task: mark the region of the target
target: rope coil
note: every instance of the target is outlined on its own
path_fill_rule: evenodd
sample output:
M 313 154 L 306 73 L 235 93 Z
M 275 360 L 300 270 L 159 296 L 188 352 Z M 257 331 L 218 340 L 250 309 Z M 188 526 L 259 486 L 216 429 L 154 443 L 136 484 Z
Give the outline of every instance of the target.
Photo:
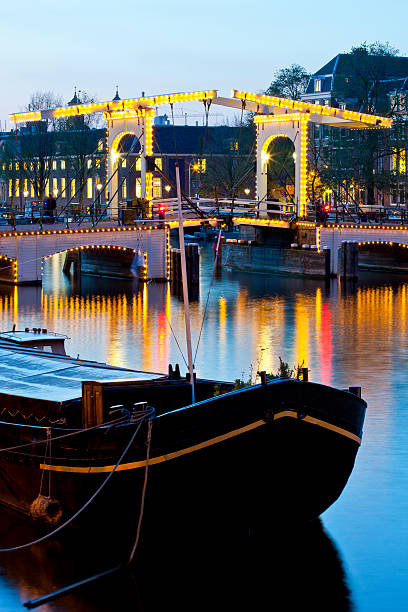
M 72 515 L 69 519 L 47 534 L 33 541 L 22 544 L 17 546 L 0 549 L 0 553 L 10 552 L 27 548 L 31 546 L 45 541 L 59 532 L 76 519 L 92 502 L 98 495 L 106 485 L 118 467 L 122 462 L 140 430 L 142 424 L 145 420 L 149 420 L 147 447 L 147 457 L 149 457 L 151 441 L 152 416 L 154 415 L 154 410 L 151 409 L 146 412 L 144 416 L 140 421 L 130 440 L 115 465 L 103 482 L 83 506 Z M 144 503 L 145 484 L 142 493 L 143 497 L 142 502 Z M 144 506 L 143 504 L 141 507 L 141 513 L 143 512 Z M 145 483 L 147 483 L 147 475 L 145 475 Z M 139 517 L 139 522 L 141 525 L 141 517 Z M 147 460 L 146 468 L 148 464 L 148 460 Z

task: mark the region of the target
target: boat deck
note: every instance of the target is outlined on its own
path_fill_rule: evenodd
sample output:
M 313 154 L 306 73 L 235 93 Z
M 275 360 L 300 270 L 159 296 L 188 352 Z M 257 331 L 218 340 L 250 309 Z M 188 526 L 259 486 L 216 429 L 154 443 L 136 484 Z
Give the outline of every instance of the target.
M 0 348 L 0 393 L 20 397 L 57 402 L 62 402 L 82 398 L 82 381 L 126 379 L 139 380 L 154 380 L 162 377 L 163 375 L 113 367 L 103 364 L 77 360 L 71 357 L 61 357 L 50 354 L 45 354 L 40 351 L 27 349 L 24 351 L 5 348 Z

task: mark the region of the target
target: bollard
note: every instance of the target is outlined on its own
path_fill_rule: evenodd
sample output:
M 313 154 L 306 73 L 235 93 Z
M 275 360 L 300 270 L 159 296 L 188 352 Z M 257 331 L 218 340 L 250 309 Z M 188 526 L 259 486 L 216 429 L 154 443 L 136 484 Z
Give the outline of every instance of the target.
M 349 387 L 348 390 L 351 393 L 361 398 L 361 387 Z
M 331 274 L 331 249 L 328 247 L 323 247 L 323 249 L 325 260 L 325 276 L 326 278 L 330 278 Z
M 262 371 L 258 372 L 258 374 L 260 377 L 262 386 L 266 386 L 267 382 L 266 371 Z

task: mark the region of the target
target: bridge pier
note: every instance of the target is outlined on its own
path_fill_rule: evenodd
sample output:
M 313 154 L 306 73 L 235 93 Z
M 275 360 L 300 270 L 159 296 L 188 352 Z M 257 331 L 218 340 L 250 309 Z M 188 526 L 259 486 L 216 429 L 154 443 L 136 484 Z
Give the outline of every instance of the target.
M 341 247 L 338 252 L 338 276 L 345 280 L 354 280 L 358 279 L 358 270 L 359 248 L 357 243 L 349 241 L 343 241 Z

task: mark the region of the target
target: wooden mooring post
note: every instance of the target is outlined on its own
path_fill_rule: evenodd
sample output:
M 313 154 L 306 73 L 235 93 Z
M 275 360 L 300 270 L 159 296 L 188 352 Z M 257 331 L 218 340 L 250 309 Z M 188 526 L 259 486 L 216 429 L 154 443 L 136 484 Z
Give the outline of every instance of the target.
M 345 280 L 354 280 L 358 279 L 358 262 L 359 248 L 357 243 L 349 241 L 343 241 L 340 250 L 339 248 L 338 272 L 338 276 Z
M 194 243 L 187 243 L 185 246 L 186 259 L 187 277 L 189 292 L 195 293 L 198 291 L 199 283 L 199 272 L 200 254 L 199 245 Z M 171 282 L 174 289 L 178 294 L 181 290 L 182 284 L 181 259 L 181 253 L 180 249 L 171 249 Z

